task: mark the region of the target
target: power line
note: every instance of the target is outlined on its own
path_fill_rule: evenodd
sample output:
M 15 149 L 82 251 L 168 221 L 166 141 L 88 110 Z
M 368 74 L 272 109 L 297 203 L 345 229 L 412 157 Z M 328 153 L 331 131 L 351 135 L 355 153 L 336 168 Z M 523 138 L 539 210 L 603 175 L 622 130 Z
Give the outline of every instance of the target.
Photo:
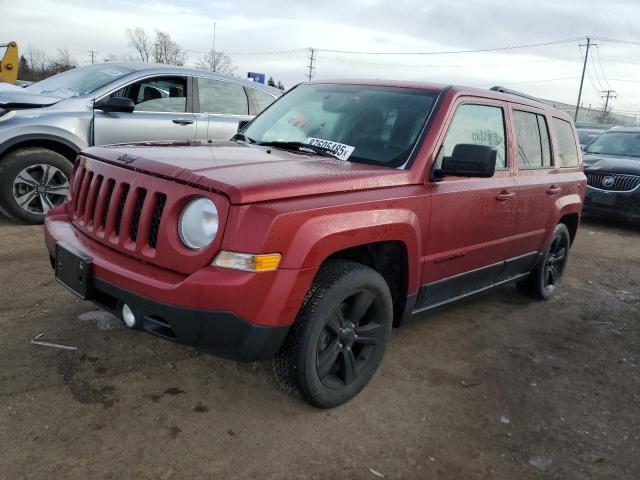
M 540 83 L 556 81 L 572 80 L 580 78 L 580 76 L 571 76 L 567 77 L 553 78 L 548 79 L 530 80 L 526 81 L 504 82 L 507 84 L 521 84 L 536 83 Z
M 272 51 L 264 51 L 242 52 L 226 52 L 227 54 L 232 55 L 247 55 L 249 56 L 254 55 L 258 56 L 263 55 L 283 55 L 295 53 L 303 53 L 308 51 L 308 48 L 304 48 L 300 49 L 295 49 Z M 198 53 L 208 53 L 210 52 L 194 49 L 182 49 L 187 52 Z
M 499 47 L 476 49 L 441 51 L 415 52 L 386 52 L 364 51 L 337 50 L 335 49 L 317 49 L 317 51 L 321 51 L 327 53 L 354 54 L 365 55 L 436 55 L 453 54 L 476 53 L 508 50 L 528 48 L 553 45 L 573 42 L 578 41 L 583 39 L 583 37 L 574 37 L 576 38 L 565 39 L 547 42 Z
M 603 42 L 616 43 L 623 44 L 636 45 L 640 45 L 640 41 L 623 40 L 619 39 L 615 39 L 604 37 L 595 37 L 595 40 L 596 39 Z
M 605 83 L 608 88 L 602 88 L 602 90 L 613 90 L 609 81 L 606 75 L 602 61 L 600 55 L 598 46 L 596 48 L 597 60 Z M 617 98 L 619 103 L 628 108 L 636 108 L 636 106 L 629 102 L 618 94 L 616 98 Z M 619 79 L 611 79 L 614 81 L 629 81 L 635 83 L 640 83 L 640 81 L 635 80 Z
M 358 64 L 389 67 L 412 68 L 472 68 L 495 67 L 506 66 L 525 65 L 543 63 L 547 63 L 574 60 L 576 59 L 553 59 L 518 62 L 487 64 L 460 64 L 428 65 L 406 64 L 384 63 L 361 61 L 350 59 L 337 57 L 335 58 L 329 58 L 329 60 L 344 62 L 348 62 L 352 64 Z

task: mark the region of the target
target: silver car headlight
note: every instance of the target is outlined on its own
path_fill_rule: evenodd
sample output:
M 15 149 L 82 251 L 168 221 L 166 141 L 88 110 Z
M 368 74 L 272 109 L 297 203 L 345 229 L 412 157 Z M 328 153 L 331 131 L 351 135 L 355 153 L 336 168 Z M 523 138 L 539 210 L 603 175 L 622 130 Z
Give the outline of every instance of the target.
M 185 207 L 180 215 L 178 226 L 178 230 L 180 238 L 184 245 L 190 249 L 195 250 L 200 250 L 205 248 L 213 242 L 219 227 L 219 219 L 217 209 L 215 205 L 210 199 L 202 197 L 197 197 L 189 202 Z

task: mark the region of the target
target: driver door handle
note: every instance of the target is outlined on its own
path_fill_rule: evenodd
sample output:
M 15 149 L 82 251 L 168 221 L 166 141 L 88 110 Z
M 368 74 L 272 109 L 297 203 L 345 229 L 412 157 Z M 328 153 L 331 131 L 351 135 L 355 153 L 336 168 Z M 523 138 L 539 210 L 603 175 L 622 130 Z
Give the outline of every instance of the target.
M 503 190 L 503 191 L 496 195 L 496 197 L 495 197 L 497 201 L 504 202 L 515 197 L 517 195 L 513 192 L 510 192 L 506 190 Z
M 189 125 L 194 123 L 194 121 L 189 119 L 174 119 L 171 121 L 175 124 L 182 125 Z
M 554 195 L 560 192 L 561 190 L 561 188 L 555 185 L 551 185 L 546 191 L 546 193 L 550 195 Z

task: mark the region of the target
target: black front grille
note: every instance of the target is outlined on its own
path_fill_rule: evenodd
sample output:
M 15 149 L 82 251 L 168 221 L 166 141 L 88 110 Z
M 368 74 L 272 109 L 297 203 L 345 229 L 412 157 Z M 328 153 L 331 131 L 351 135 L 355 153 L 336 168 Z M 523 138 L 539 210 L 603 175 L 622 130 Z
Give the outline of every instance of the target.
M 145 187 L 123 182 L 100 173 L 96 173 L 84 167 L 80 167 L 73 182 L 73 195 L 72 202 L 74 222 L 76 226 L 101 238 L 106 238 L 113 243 L 124 244 L 129 251 L 133 249 L 149 256 L 148 248 L 156 250 L 164 223 L 162 217 L 169 198 L 166 193 L 149 190 Z M 133 246 L 128 242 L 134 242 Z
M 599 172 L 585 172 L 587 179 L 587 183 L 589 186 L 603 190 L 614 191 L 629 191 L 637 188 L 640 184 L 640 176 L 634 175 Z
M 149 246 L 152 248 L 156 248 L 162 215 L 166 201 L 166 195 L 162 194 L 158 194 L 156 197 L 156 201 L 153 213 L 152 218 L 149 235 Z
M 137 192 L 137 196 L 132 218 L 131 223 L 130 234 L 130 238 L 135 242 L 137 238 L 139 224 L 143 206 L 146 196 L 146 190 L 140 189 Z

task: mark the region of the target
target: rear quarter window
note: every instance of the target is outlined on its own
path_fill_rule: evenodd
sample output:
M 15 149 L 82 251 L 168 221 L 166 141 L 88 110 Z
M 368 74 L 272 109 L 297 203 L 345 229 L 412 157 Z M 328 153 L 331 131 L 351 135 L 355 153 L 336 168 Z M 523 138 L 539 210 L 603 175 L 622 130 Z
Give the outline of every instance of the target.
M 265 109 L 272 103 L 276 100 L 272 95 L 254 88 L 249 87 L 246 89 L 253 107 L 251 113 L 257 115 Z
M 561 167 L 574 167 L 579 164 L 578 149 L 575 141 L 575 137 L 570 123 L 557 118 L 553 118 L 553 124 L 557 141 L 557 164 Z

